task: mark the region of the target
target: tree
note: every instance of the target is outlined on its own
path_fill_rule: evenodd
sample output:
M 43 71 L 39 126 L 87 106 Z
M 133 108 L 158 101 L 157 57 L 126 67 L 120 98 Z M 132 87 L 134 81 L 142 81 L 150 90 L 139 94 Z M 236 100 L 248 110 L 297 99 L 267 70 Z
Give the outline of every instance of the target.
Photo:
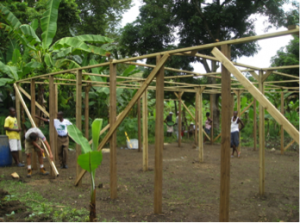
M 80 24 L 76 24 L 76 34 L 97 34 L 109 36 L 114 38 L 116 33 L 124 11 L 130 8 L 132 0 L 122 0 L 118 1 L 114 0 L 76 0 L 76 2 L 80 11 L 80 20 L 81 18 Z
M 170 44 L 172 44 L 175 38 L 174 31 L 178 32 L 176 38 L 180 43 L 175 47 L 185 47 L 210 43 L 251 36 L 255 35 L 254 28 L 254 19 L 249 19 L 250 16 L 256 14 L 267 15 L 270 22 L 276 26 L 282 25 L 284 14 L 282 7 L 284 0 L 255 0 L 251 1 L 235 0 L 215 0 L 211 1 L 199 0 L 164 0 L 156 1 L 144 0 L 144 4 L 140 9 L 140 15 L 134 22 L 125 26 L 120 41 L 122 53 L 135 54 L 142 54 L 163 51 L 167 49 Z M 242 56 L 253 56 L 259 49 L 257 42 L 244 43 L 246 44 L 233 45 L 231 49 L 232 60 Z M 214 72 L 218 67 L 218 63 L 214 62 L 210 64 L 204 59 L 193 57 L 190 62 L 201 62 L 207 72 Z M 213 95 L 213 116 L 215 128 L 218 128 L 219 122 L 218 95 Z M 208 83 L 216 83 L 216 79 L 208 78 Z M 211 50 L 203 50 L 201 53 L 209 54 Z

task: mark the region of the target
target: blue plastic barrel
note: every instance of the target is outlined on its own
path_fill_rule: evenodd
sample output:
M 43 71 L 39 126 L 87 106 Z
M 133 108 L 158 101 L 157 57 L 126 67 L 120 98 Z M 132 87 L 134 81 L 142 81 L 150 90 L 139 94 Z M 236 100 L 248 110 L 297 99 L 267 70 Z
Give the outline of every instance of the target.
M 11 166 L 12 164 L 12 157 L 10 151 L 9 145 L 8 138 L 6 135 L 0 135 L 0 167 Z

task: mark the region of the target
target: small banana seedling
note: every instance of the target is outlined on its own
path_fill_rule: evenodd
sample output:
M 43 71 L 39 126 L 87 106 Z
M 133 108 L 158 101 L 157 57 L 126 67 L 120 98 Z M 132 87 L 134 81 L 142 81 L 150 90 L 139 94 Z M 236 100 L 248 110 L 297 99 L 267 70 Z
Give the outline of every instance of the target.
M 87 139 L 83 136 L 81 131 L 74 125 L 69 125 L 67 128 L 70 136 L 75 142 L 81 146 L 82 154 L 78 156 L 77 162 L 81 168 L 89 172 L 91 176 L 91 181 L 92 187 L 90 205 L 90 213 L 89 218 L 92 223 L 96 218 L 96 195 L 95 176 L 96 170 L 98 166 L 102 164 L 102 151 L 97 151 L 99 143 L 100 132 L 102 127 L 103 119 L 95 119 L 92 124 L 92 149 Z

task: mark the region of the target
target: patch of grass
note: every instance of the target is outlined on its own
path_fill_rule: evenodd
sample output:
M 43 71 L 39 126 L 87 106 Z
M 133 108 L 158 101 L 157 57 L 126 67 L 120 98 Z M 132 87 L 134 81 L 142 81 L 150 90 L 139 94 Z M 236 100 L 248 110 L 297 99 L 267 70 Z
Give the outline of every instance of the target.
M 34 220 L 37 216 L 42 216 L 46 219 L 53 219 L 53 221 L 58 222 L 66 221 L 69 222 L 80 222 L 89 220 L 89 214 L 88 210 L 84 209 L 78 210 L 69 206 L 64 205 L 57 203 L 50 202 L 46 199 L 36 192 L 29 186 L 21 182 L 11 181 L 0 181 L 0 187 L 9 192 L 11 194 L 5 197 L 5 200 L 18 200 L 30 208 L 27 211 L 33 212 L 24 221 L 29 221 Z

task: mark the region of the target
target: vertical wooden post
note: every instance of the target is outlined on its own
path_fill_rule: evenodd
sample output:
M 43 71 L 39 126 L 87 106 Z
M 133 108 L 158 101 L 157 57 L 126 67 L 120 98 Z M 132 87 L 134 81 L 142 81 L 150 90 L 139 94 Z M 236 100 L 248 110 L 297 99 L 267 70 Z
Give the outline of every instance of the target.
M 265 119 L 264 117 L 265 111 L 264 107 L 260 104 L 259 105 L 259 192 L 261 196 L 263 196 L 265 192 L 265 146 Z M 259 90 L 260 90 L 263 95 L 264 93 L 263 72 L 264 71 L 259 71 Z
M 148 101 L 147 94 L 147 90 L 146 90 L 143 95 L 143 171 L 147 171 L 148 169 L 148 106 L 147 99 Z
M 140 142 L 142 142 L 141 137 L 141 131 L 142 133 L 141 126 L 141 98 L 139 98 L 137 102 L 137 108 L 138 106 L 137 111 L 138 115 L 137 120 L 138 118 L 137 122 L 138 126 L 138 152 L 141 152 L 142 143 Z
M 178 147 L 181 147 L 181 139 L 182 123 L 182 101 L 181 103 L 182 92 L 178 92 L 179 99 L 178 104 L 178 113 L 179 111 L 177 127 L 178 129 Z
M 110 141 L 110 193 L 111 199 L 116 199 L 117 197 L 117 159 L 116 155 L 117 139 L 117 132 L 115 131 L 112 135 Z M 117 76 L 116 69 L 116 64 L 110 63 L 110 97 L 109 116 L 110 126 L 114 126 L 113 125 L 116 121 L 117 112 L 116 101 L 117 100 L 116 95 L 116 74 Z
M 240 116 L 241 112 L 241 91 L 239 90 L 237 90 L 237 106 L 238 118 L 239 116 L 241 119 L 241 114 Z M 239 145 L 237 149 L 240 153 L 241 151 L 241 130 L 239 133 Z
M 31 115 L 36 125 L 37 122 L 35 117 L 36 113 L 35 104 L 36 99 L 35 94 L 36 96 L 35 91 L 35 80 L 31 80 L 31 85 L 30 89 L 31 97 Z M 38 169 L 37 162 L 37 154 L 34 149 L 33 151 L 32 149 L 32 160 L 31 165 L 32 163 L 32 168 L 33 170 L 37 170 Z
M 215 95 L 210 94 L 210 111 L 212 121 L 213 119 L 213 114 L 214 116 L 213 112 L 213 108 L 214 102 L 215 97 L 212 97 Z M 211 135 L 210 133 L 211 141 L 211 145 L 213 145 L 214 133 L 214 123 L 212 123 L 211 128 Z
M 197 87 L 196 90 L 196 108 L 197 114 L 196 112 L 195 116 L 198 116 L 198 121 L 195 125 L 199 127 L 198 138 L 199 157 L 199 162 L 203 162 L 204 161 L 203 144 L 203 131 L 202 124 L 203 126 L 202 107 L 202 91 L 201 87 Z
M 85 136 L 88 140 L 89 138 L 89 94 L 90 86 L 86 86 L 85 89 Z
M 53 162 L 55 162 L 56 146 L 56 142 L 55 144 L 56 139 L 55 135 L 56 131 L 54 126 L 55 112 L 55 101 L 56 103 L 55 96 L 55 90 L 54 81 L 54 77 L 52 74 L 49 78 L 49 116 L 50 114 L 49 121 L 49 132 L 50 144 L 53 156 Z M 51 176 L 53 177 L 57 176 L 51 167 L 50 172 Z
M 158 214 L 162 213 L 162 164 L 164 140 L 164 128 L 163 124 L 164 120 L 163 113 L 164 115 L 164 68 L 161 68 L 157 74 L 156 79 L 156 113 L 155 136 L 155 174 L 154 197 L 154 214 Z M 161 60 L 161 56 L 157 56 L 156 61 L 158 65 L 160 58 Z
M 219 220 L 220 222 L 229 221 L 229 203 L 230 181 L 230 136 L 231 116 L 230 112 L 231 108 L 231 80 L 229 71 L 222 65 L 222 81 L 221 86 L 222 86 L 221 90 L 222 100 L 222 109 L 221 116 L 222 120 L 221 139 L 221 151 L 220 186 L 220 201 Z M 222 53 L 228 58 L 230 59 L 230 45 L 222 45 L 221 48 Z
M 231 115 L 232 116 L 234 109 L 235 102 L 234 98 L 234 94 L 231 94 L 231 109 L 230 107 L 231 111 L 230 113 Z
M 77 128 L 81 131 L 82 127 L 82 70 L 77 70 L 76 81 L 76 124 Z M 81 146 L 77 144 L 76 145 L 76 161 L 81 153 Z M 81 171 L 81 167 L 76 163 L 76 177 L 79 177 Z M 78 184 L 79 185 L 83 184 L 82 183 L 82 180 L 80 180 Z
M 258 150 L 257 149 L 257 121 L 256 106 L 256 100 L 254 97 L 253 102 L 253 112 L 254 110 L 253 115 L 253 131 L 254 147 L 254 151 Z
M 198 122 L 198 116 L 197 114 L 199 113 L 197 103 L 197 91 L 195 94 L 195 123 L 194 127 L 195 125 L 194 138 L 194 143 L 197 147 L 198 141 L 198 136 L 197 138 L 198 128 L 197 130 L 198 126 L 197 124 Z
M 56 84 L 54 84 L 55 92 L 55 114 L 57 117 L 58 109 L 58 85 Z M 52 155 L 55 155 L 55 159 L 57 160 L 59 159 L 58 157 L 57 140 L 55 140 L 55 146 L 56 150 L 55 148 L 56 153 Z M 55 129 L 54 133 L 55 131 L 54 135 L 55 133 L 55 139 L 59 138 L 58 137 L 57 131 Z
M 16 116 L 18 124 L 18 127 L 21 128 L 21 114 L 20 99 L 17 93 L 15 91 L 15 95 L 16 111 Z M 21 142 L 22 142 L 22 132 L 25 132 L 25 129 L 21 129 L 23 130 L 19 133 Z M 20 149 L 19 154 L 19 159 L 22 160 L 22 152 Z
M 281 154 L 285 153 L 284 152 L 284 130 L 282 124 L 281 126 Z M 284 116 L 284 93 L 285 92 L 281 91 L 281 112 Z

